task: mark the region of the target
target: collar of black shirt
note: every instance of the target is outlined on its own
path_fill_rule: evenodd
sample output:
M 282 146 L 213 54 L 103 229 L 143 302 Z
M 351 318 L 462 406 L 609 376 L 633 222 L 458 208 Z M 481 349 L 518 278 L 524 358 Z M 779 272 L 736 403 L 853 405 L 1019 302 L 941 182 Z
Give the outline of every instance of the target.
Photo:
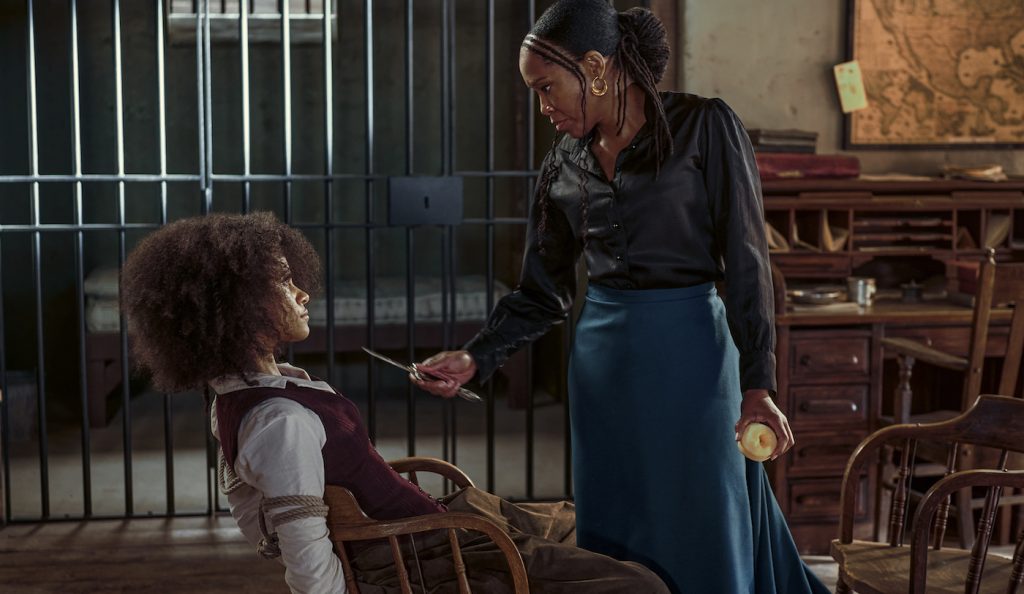
M 596 126 L 585 135 L 574 142 L 560 143 L 560 149 L 574 164 L 593 173 L 599 173 L 599 167 L 590 147 L 596 134 Z M 658 114 L 649 101 L 645 103 L 645 123 L 636 134 L 626 150 L 646 149 L 653 132 L 653 123 Z M 665 98 L 663 94 L 661 98 L 663 102 Z

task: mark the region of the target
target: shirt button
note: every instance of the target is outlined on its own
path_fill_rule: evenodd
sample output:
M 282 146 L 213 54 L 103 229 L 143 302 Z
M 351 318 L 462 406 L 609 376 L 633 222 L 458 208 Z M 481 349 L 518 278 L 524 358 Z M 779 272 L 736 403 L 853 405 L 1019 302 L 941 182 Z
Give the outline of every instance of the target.
M 615 230 L 617 230 L 621 228 L 620 224 L 616 223 L 613 223 L 612 228 Z
M 616 258 L 617 261 L 621 262 L 624 260 L 623 256 L 619 255 L 617 255 Z

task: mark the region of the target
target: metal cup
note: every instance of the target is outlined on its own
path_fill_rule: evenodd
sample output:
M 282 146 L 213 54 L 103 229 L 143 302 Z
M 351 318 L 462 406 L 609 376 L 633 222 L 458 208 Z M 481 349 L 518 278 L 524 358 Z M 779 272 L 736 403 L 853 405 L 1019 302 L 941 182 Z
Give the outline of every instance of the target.
M 847 277 L 848 301 L 856 302 L 859 306 L 870 306 L 876 291 L 876 282 L 874 278 L 868 277 Z

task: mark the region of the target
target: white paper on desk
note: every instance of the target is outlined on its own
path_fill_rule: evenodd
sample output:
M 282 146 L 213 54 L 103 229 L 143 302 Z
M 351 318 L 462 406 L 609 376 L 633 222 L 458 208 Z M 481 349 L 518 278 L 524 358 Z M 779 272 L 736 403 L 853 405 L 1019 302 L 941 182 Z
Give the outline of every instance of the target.
M 829 218 L 827 210 L 822 210 L 820 214 L 820 225 L 822 232 L 822 246 L 826 252 L 836 252 L 843 249 L 849 236 L 848 230 L 846 229 L 830 225 Z
M 774 251 L 788 252 L 790 249 L 789 245 L 782 233 L 777 230 L 771 223 L 766 222 L 766 233 L 769 250 Z
M 1005 241 L 1009 234 L 1010 224 L 1010 217 L 1006 214 L 991 213 L 987 219 L 985 235 L 983 245 L 984 248 L 995 248 L 1000 246 Z
M 797 228 L 794 226 L 793 233 L 793 247 L 796 248 L 798 247 L 804 249 L 816 252 L 820 252 L 822 250 L 817 246 L 812 244 L 801 239 L 800 239 Z

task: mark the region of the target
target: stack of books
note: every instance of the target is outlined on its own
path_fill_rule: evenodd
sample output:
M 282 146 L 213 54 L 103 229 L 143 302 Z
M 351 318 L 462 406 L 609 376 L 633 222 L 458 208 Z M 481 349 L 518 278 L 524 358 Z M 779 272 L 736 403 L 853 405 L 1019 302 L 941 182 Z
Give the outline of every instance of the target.
M 816 155 L 817 132 L 792 129 L 779 130 L 759 129 L 747 129 L 762 180 L 813 178 L 856 178 L 860 172 L 859 160 L 855 157 L 846 155 Z
M 761 180 L 817 178 L 857 178 L 860 172 L 860 163 L 857 157 L 849 155 L 821 155 L 790 153 L 756 153 L 755 157 L 759 170 Z
M 783 130 L 750 129 L 746 131 L 756 152 L 777 152 L 811 154 L 815 153 L 817 136 L 816 132 L 791 129 Z

